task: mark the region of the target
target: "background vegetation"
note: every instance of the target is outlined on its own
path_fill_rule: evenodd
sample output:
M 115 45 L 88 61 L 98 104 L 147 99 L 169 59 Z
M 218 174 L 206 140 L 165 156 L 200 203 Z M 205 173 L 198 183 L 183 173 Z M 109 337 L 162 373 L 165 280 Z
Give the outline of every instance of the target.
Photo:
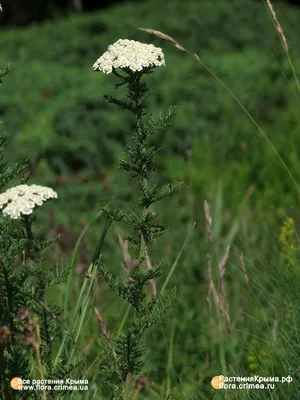
M 148 336 L 147 368 L 143 375 L 150 375 L 151 386 L 146 395 L 151 398 L 157 393 L 173 391 L 173 398 L 183 399 L 223 397 L 209 386 L 211 378 L 220 374 L 249 376 L 253 374 L 293 377 L 293 383 L 279 385 L 272 394 L 261 391 L 230 392 L 227 398 L 299 398 L 299 343 L 297 327 L 299 323 L 299 240 L 296 233 L 299 222 L 299 199 L 296 186 L 274 152 L 246 113 L 222 85 L 192 57 L 163 40 L 141 31 L 137 27 L 157 29 L 177 39 L 183 46 L 196 53 L 234 94 L 267 134 L 296 181 L 300 180 L 299 155 L 299 93 L 294 75 L 263 1 L 210 1 L 152 0 L 148 2 L 128 2 L 97 12 L 75 15 L 22 28 L 8 27 L 0 31 L 1 67 L 11 60 L 13 71 L 6 77 L 0 100 L 2 126 L 11 134 L 7 152 L 12 162 L 31 154 L 31 182 L 54 187 L 60 198 L 52 210 L 50 205 L 41 210 L 36 232 L 43 239 L 60 232 L 60 239 L 48 256 L 48 264 L 67 261 L 83 228 L 108 201 L 128 204 L 133 196 L 127 177 L 118 171 L 118 159 L 133 125 L 131 117 L 106 103 L 102 95 L 113 94 L 114 77 L 92 73 L 92 64 L 112 43 L 121 38 L 150 42 L 163 48 L 168 66 L 159 69 L 149 78 L 155 93 L 149 101 L 149 108 L 154 115 L 173 104 L 178 104 L 177 114 L 167 132 L 154 139 L 164 147 L 158 162 L 162 180 L 184 180 L 189 189 L 156 208 L 163 222 L 169 225 L 168 235 L 158 243 L 154 261 L 164 261 L 167 271 L 175 260 L 194 222 L 196 226 L 181 256 L 171 282 L 179 291 L 179 303 L 164 326 L 152 330 Z M 85 235 L 76 258 L 71 285 L 60 284 L 47 295 L 60 302 L 66 315 L 71 311 L 103 224 L 100 220 L 92 225 Z M 80 376 L 91 380 L 93 390 L 100 385 L 93 369 L 89 368 L 99 350 L 97 342 L 102 334 L 92 306 L 78 343 L 87 357 Z M 284 28 L 295 70 L 300 71 L 299 34 L 300 9 L 276 2 L 277 16 Z M 112 332 L 117 329 L 123 312 L 118 301 L 98 279 L 93 304 L 101 314 Z M 104 261 L 115 271 L 121 271 L 122 252 L 117 234 L 126 235 L 125 227 L 119 226 L 111 230 L 103 250 Z M 218 269 L 228 245 L 231 249 L 225 270 L 227 316 L 208 289 L 212 280 L 219 289 Z M 209 201 L 212 217 L 212 242 L 208 238 L 204 208 L 204 200 Z M 207 252 L 211 257 L 212 277 L 209 272 Z

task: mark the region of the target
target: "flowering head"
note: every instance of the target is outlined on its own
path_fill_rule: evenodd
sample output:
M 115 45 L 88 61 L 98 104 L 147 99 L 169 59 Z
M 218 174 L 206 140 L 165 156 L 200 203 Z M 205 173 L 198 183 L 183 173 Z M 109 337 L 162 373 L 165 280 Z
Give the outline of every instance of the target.
M 50 188 L 38 185 L 19 185 L 9 189 L 0 195 L 0 208 L 3 214 L 9 216 L 13 219 L 18 219 L 23 215 L 27 215 L 31 214 L 36 206 L 40 206 L 46 201 L 51 198 L 57 198 L 57 193 Z
M 117 42 L 109 46 L 107 51 L 94 63 L 93 68 L 94 71 L 101 71 L 107 74 L 111 73 L 117 68 L 130 70 L 133 72 L 141 71 L 145 68 L 153 68 L 157 66 L 165 65 L 164 55 L 161 48 L 155 47 L 154 45 L 141 43 L 133 40 L 124 39 L 119 39 Z

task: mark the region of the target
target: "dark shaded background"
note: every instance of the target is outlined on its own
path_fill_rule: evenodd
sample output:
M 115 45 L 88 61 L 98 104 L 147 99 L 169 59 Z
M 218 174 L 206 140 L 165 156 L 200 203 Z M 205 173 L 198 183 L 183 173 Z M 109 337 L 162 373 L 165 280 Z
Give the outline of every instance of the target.
M 9 25 L 27 25 L 34 22 L 40 22 L 46 19 L 51 19 L 65 15 L 71 12 L 82 12 L 103 9 L 126 1 L 124 0 L 115 1 L 107 0 L 96 1 L 94 0 L 21 0 L 5 0 L 1 2 L 3 9 L 5 9 L 5 13 L 1 16 L 2 24 Z
M 53 19 L 67 14 L 71 12 L 86 12 L 94 10 L 100 10 L 117 4 L 126 2 L 126 0 L 103 0 L 99 1 L 91 0 L 13 0 L 3 0 L 1 3 L 6 12 L 0 16 L 2 26 L 3 25 L 10 25 L 21 26 L 42 21 L 48 19 Z M 286 0 L 281 2 L 289 3 L 291 4 L 300 6 L 300 0 Z M 146 0 L 133 0 L 129 1 L 127 0 L 127 3 L 145 3 Z M 263 0 L 253 0 L 253 2 L 263 2 Z M 230 3 L 239 1 L 237 0 L 229 0 Z M 228 2 L 228 0 L 224 0 L 224 2 Z

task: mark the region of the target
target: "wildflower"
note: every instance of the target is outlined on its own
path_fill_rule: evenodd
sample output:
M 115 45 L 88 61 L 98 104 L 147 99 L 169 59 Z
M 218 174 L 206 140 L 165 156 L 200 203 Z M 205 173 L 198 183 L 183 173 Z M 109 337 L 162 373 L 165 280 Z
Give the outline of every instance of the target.
M 5 215 L 9 216 L 13 219 L 17 219 L 21 217 L 21 215 L 27 215 L 31 214 L 33 210 L 36 206 L 40 206 L 46 201 L 51 198 L 57 198 L 57 193 L 50 188 L 38 185 L 19 185 L 12 188 L 1 194 L 0 195 L 0 209 L 3 208 L 2 213 Z
M 141 71 L 146 68 L 165 65 L 164 55 L 161 48 L 155 47 L 154 45 L 141 43 L 133 40 L 124 39 L 119 39 L 117 42 L 109 46 L 107 51 L 97 60 L 93 66 L 93 71 L 101 71 L 107 74 L 111 73 L 115 68 L 128 69 L 134 72 Z

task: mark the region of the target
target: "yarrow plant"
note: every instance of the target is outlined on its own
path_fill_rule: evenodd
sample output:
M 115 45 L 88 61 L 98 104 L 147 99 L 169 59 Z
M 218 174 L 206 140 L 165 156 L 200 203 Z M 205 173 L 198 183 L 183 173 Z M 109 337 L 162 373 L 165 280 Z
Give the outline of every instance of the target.
M 35 210 L 47 201 L 59 197 L 53 189 L 38 185 L 26 185 L 29 176 L 28 167 L 28 158 L 22 160 L 11 167 L 5 159 L 3 150 L 7 137 L 6 133 L 0 131 L 0 287 L 0 400 L 12 400 L 18 398 L 35 399 L 39 398 L 46 399 L 48 394 L 43 390 L 41 396 L 34 391 L 23 393 L 16 393 L 11 386 L 11 380 L 15 377 L 30 379 L 44 379 L 45 375 L 50 378 L 69 377 L 74 364 L 67 365 L 55 364 L 53 360 L 53 344 L 58 338 L 62 330 L 59 318 L 61 311 L 56 304 L 46 304 L 46 296 L 48 288 L 54 284 L 63 282 L 69 270 L 68 267 L 45 268 L 43 261 L 44 250 L 48 248 L 56 238 L 48 240 L 41 240 L 36 238 L 32 229 L 35 218 Z M 10 70 L 10 65 L 0 70 L 0 84 L 2 84 L 2 79 Z
M 29 371 L 35 363 L 39 378 L 43 379 L 45 370 L 50 374 L 60 374 L 59 369 L 54 369 L 52 361 L 52 344 L 59 332 L 59 325 L 56 320 L 61 311 L 56 305 L 46 306 L 45 301 L 46 291 L 50 285 L 63 281 L 65 270 L 52 272 L 44 270 L 42 263 L 42 256 L 44 251 L 53 241 L 36 240 L 32 230 L 33 219 L 33 210 L 51 198 L 58 198 L 57 193 L 50 188 L 37 185 L 20 184 L 7 190 L 0 194 L 0 208 L 3 212 L 0 216 L 0 385 L 1 389 L 0 399 L 7 400 L 16 398 L 9 384 L 13 376 L 20 377 L 35 378 Z M 2 183 L 14 178 L 20 173 L 25 172 L 27 167 L 27 160 L 23 160 L 13 168 L 6 167 L 5 164 L 1 164 L 0 179 Z M 26 399 L 36 398 L 35 393 L 28 393 Z M 46 399 L 46 391 L 41 398 Z M 27 179 L 26 174 L 21 182 Z M 2 144 L 5 137 L 1 141 Z
M 125 398 L 136 398 L 134 383 L 141 379 L 140 375 L 143 370 L 143 356 L 145 348 L 145 332 L 147 328 L 164 319 L 166 312 L 176 301 L 176 289 L 166 291 L 162 290 L 158 296 L 150 299 L 147 295 L 147 287 L 150 282 L 163 274 L 162 263 L 158 263 L 151 268 L 147 268 L 149 257 L 153 250 L 153 245 L 158 237 L 163 233 L 166 227 L 158 222 L 158 216 L 154 211 L 153 204 L 182 189 L 183 183 L 161 185 L 156 175 L 155 156 L 159 150 L 153 143 L 153 135 L 166 127 L 170 119 L 175 114 L 175 108 L 171 107 L 168 111 L 157 118 L 151 116 L 147 117 L 147 111 L 144 102 L 151 93 L 143 79 L 160 66 L 165 66 L 165 59 L 161 48 L 131 40 L 121 39 L 112 45 L 108 49 L 96 62 L 93 66 L 94 71 L 114 74 L 118 80 L 116 87 L 127 86 L 128 90 L 128 102 L 111 96 L 104 96 L 108 102 L 131 112 L 135 120 L 135 129 L 132 135 L 132 142 L 125 147 L 124 156 L 120 163 L 121 170 L 129 172 L 132 178 L 137 182 L 138 196 L 134 204 L 128 209 L 122 209 L 118 207 L 104 210 L 109 222 L 118 221 L 128 225 L 132 233 L 127 239 L 135 256 L 138 261 L 125 280 L 112 274 L 106 265 L 99 261 L 99 253 L 95 255 L 94 261 L 98 262 L 99 271 L 113 291 L 128 303 L 132 311 L 124 324 L 126 328 L 109 343 L 104 339 L 103 348 L 104 353 L 102 366 L 100 370 L 101 380 L 114 388 L 114 399 Z

